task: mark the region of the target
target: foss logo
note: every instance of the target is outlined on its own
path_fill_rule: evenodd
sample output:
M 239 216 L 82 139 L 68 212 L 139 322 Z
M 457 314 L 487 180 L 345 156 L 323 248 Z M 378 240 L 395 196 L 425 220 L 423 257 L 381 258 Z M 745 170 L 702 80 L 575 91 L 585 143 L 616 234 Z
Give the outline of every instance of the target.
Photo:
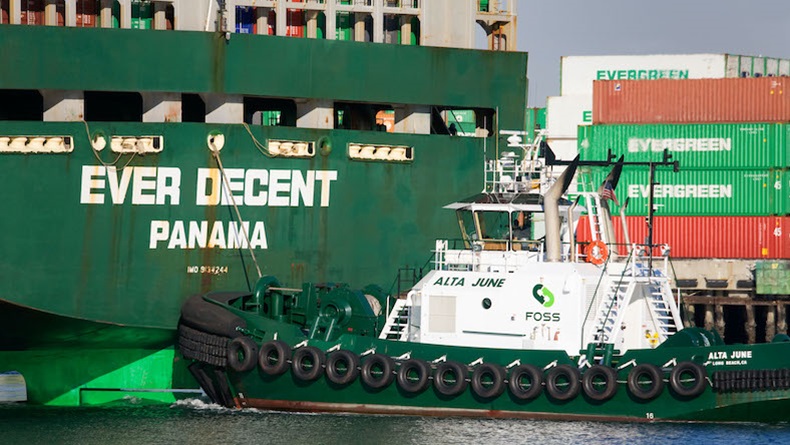
M 545 308 L 549 308 L 553 306 L 555 301 L 555 298 L 552 292 L 541 284 L 538 284 L 533 287 L 532 292 L 533 297 Z M 547 322 L 560 322 L 560 314 L 557 312 L 534 312 L 528 311 L 526 314 L 526 320 L 542 321 Z

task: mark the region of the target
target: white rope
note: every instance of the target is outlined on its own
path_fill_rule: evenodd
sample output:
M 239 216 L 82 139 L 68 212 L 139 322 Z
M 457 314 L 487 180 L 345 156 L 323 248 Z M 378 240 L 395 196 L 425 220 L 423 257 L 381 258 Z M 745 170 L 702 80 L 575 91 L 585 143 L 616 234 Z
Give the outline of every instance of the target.
M 242 234 L 246 240 L 249 251 L 256 268 L 259 278 L 262 277 L 262 273 L 254 253 L 247 231 L 242 222 L 241 215 L 232 192 L 219 155 L 219 149 L 213 152 L 216 159 L 222 176 L 226 191 L 229 196 L 237 217 Z
M 107 163 L 103 160 L 101 158 L 97 149 L 93 145 L 93 138 L 91 135 L 89 127 L 88 122 L 84 120 L 82 120 L 85 126 L 89 144 L 96 158 L 103 166 L 108 167 L 113 167 L 117 164 L 123 153 L 119 153 L 118 155 L 112 163 Z M 125 169 L 131 162 L 137 154 L 135 151 L 129 159 L 120 169 L 116 169 L 116 171 L 121 171 Z

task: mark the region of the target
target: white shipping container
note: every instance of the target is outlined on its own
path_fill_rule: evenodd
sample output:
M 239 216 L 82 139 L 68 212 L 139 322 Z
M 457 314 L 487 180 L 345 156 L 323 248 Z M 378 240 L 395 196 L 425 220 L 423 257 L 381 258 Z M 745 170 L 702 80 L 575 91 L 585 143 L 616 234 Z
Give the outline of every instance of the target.
M 566 56 L 561 58 L 560 92 L 561 96 L 570 95 L 592 95 L 592 80 L 652 79 L 657 78 L 674 78 L 685 79 L 739 77 L 790 76 L 790 60 L 784 59 L 723 54 L 681 54 L 679 55 L 632 55 L 610 56 Z
M 555 155 L 557 159 L 565 161 L 571 161 L 578 155 L 577 138 L 573 138 L 548 138 L 546 141 Z
M 694 79 L 699 78 L 725 78 L 727 63 L 727 54 L 690 54 L 688 55 L 632 55 L 610 56 L 565 56 L 561 58 L 560 95 L 592 95 L 592 81 L 599 80 L 647 79 L 662 78 Z
M 577 138 L 577 125 L 592 125 L 592 94 L 589 95 L 576 95 L 548 97 L 546 108 L 546 127 L 549 138 Z

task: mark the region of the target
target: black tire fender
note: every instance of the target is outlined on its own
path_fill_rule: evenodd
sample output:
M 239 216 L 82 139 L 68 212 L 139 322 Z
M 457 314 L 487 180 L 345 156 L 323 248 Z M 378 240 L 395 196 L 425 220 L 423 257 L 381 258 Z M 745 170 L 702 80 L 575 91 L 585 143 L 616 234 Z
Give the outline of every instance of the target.
M 264 374 L 275 376 L 280 375 L 286 372 L 289 366 L 288 361 L 291 357 L 292 352 L 290 346 L 285 342 L 278 340 L 274 340 L 265 343 L 260 347 L 258 355 L 258 366 Z
M 409 359 L 401 364 L 397 372 L 397 382 L 399 387 L 403 390 L 409 393 L 416 393 L 424 391 L 427 387 L 429 382 L 430 366 L 424 361 L 417 359 Z
M 467 386 L 467 382 L 466 378 L 468 373 L 466 366 L 454 361 L 446 361 L 437 365 L 434 374 L 433 382 L 435 390 L 444 396 L 454 396 L 463 392 Z
M 508 382 L 508 387 L 510 392 L 516 399 L 523 400 L 530 400 L 535 398 L 540 394 L 542 389 L 543 375 L 541 371 L 535 366 L 530 364 L 515 366 L 510 372 Z M 526 377 L 529 381 L 529 386 L 525 387 L 522 380 Z
M 628 376 L 627 385 L 630 393 L 639 400 L 651 400 L 658 396 L 663 390 L 664 384 L 662 372 L 656 365 L 646 363 L 638 365 L 631 370 Z M 649 386 L 643 387 L 642 383 L 646 381 Z
M 326 361 L 326 376 L 329 381 L 338 385 L 346 385 L 354 381 L 359 374 L 359 359 L 356 354 L 350 351 L 341 349 L 333 352 L 329 355 Z
M 363 384 L 372 389 L 381 389 L 390 385 L 395 377 L 394 371 L 395 367 L 394 361 L 388 356 L 381 354 L 373 354 L 365 359 L 360 370 L 361 378 Z
M 612 368 L 608 366 L 598 365 L 594 365 L 582 374 L 582 387 L 586 395 L 591 399 L 597 401 L 605 401 L 611 399 L 616 393 L 618 389 L 617 376 L 617 372 Z
M 236 372 L 246 372 L 252 370 L 255 366 L 258 354 L 256 343 L 250 338 L 245 336 L 241 336 L 233 339 L 229 344 L 227 350 L 227 359 L 229 367 Z
M 474 368 L 471 379 L 471 387 L 473 392 L 478 396 L 484 399 L 491 399 L 499 397 L 504 391 L 506 386 L 505 381 L 506 374 L 504 368 L 498 364 L 488 363 L 482 363 Z M 483 384 L 486 376 L 490 377 L 490 385 Z
M 323 366 L 325 361 L 325 357 L 322 351 L 315 347 L 307 346 L 296 350 L 293 354 L 291 367 L 293 375 L 298 379 L 304 381 L 313 381 L 320 377 L 324 370 Z
M 558 401 L 565 401 L 573 399 L 578 395 L 580 388 L 580 374 L 578 369 L 566 364 L 553 367 L 546 375 L 546 392 L 552 398 Z M 566 380 L 565 387 L 562 387 L 562 380 Z
M 705 368 L 701 365 L 689 361 L 685 361 L 677 364 L 671 371 L 669 381 L 671 389 L 678 395 L 684 397 L 695 397 L 700 395 L 704 390 L 707 385 L 706 379 L 707 375 Z M 691 385 L 686 384 L 690 375 Z

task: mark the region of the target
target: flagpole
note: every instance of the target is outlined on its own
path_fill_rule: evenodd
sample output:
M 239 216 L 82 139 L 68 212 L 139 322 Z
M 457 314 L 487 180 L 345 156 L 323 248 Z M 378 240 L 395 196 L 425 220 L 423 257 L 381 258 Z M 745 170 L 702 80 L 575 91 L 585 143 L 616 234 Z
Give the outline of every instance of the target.
M 649 193 L 647 226 L 648 232 L 646 243 L 648 246 L 648 261 L 649 277 L 652 277 L 653 273 L 653 229 L 654 207 L 654 188 L 655 182 L 654 178 L 655 168 L 655 164 L 651 162 L 649 164 Z

